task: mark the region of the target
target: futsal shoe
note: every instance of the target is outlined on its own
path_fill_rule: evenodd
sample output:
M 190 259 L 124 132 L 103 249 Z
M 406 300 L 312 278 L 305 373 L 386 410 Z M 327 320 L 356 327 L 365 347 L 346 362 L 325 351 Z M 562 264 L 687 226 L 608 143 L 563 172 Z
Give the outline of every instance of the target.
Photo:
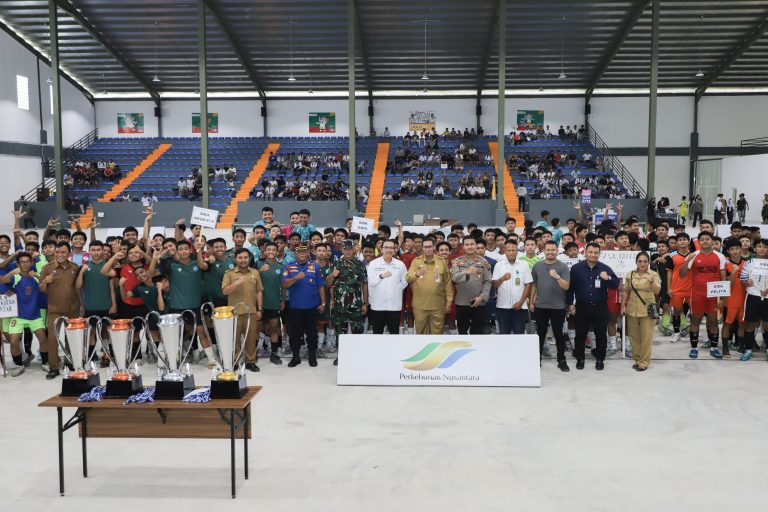
M 717 359 L 721 359 L 724 357 L 723 356 L 719 349 L 715 346 L 710 349 L 710 356 Z
M 677 332 L 672 335 L 671 343 L 675 343 L 679 342 L 681 338 L 681 334 L 678 332 Z
M 692 348 L 689 353 L 689 358 L 693 359 L 697 359 L 698 357 L 698 349 L 696 348 Z
M 752 357 L 752 350 L 746 350 L 742 356 L 740 357 L 741 361 L 749 361 Z

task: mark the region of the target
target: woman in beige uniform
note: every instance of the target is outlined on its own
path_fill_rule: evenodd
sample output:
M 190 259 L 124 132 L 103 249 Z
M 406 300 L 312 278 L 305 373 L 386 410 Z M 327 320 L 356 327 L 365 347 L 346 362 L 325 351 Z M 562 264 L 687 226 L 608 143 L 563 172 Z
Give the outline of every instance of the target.
M 660 275 L 649 269 L 649 255 L 645 252 L 640 252 L 636 258 L 637 269 L 629 273 L 625 279 L 625 290 L 622 307 L 622 312 L 626 317 L 626 323 L 627 333 L 630 339 L 633 356 L 635 363 L 632 367 L 637 371 L 645 371 L 650 364 L 656 320 L 648 315 L 648 305 L 656 303 L 657 297 L 661 289 Z

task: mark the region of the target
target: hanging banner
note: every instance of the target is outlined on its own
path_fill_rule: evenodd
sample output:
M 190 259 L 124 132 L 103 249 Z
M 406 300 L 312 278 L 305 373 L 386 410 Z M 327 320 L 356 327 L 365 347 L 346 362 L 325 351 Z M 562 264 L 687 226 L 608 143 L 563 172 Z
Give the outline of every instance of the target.
M 336 121 L 335 112 L 317 112 L 315 113 L 309 113 L 309 133 L 336 133 Z
M 409 115 L 409 130 L 419 132 L 423 130 L 432 131 L 436 129 L 436 115 L 434 111 L 411 111 Z
M 543 126 L 544 122 L 544 110 L 517 110 L 517 130 L 534 130 L 539 126 Z
M 144 133 L 144 113 L 117 113 L 117 132 L 120 134 L 129 134 Z
M 212 113 L 208 112 L 208 133 L 210 134 L 219 132 L 219 113 Z M 200 113 L 192 113 L 192 132 L 197 134 L 201 133 L 200 118 Z
M 592 196 L 592 191 L 589 189 L 582 189 L 581 194 L 581 204 L 583 204 L 587 205 L 591 204 Z

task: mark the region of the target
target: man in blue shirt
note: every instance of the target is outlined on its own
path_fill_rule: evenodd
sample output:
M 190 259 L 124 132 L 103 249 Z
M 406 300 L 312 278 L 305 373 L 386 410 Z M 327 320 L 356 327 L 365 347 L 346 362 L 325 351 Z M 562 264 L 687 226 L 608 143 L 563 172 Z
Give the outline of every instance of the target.
M 308 348 L 308 360 L 311 367 L 317 367 L 317 354 L 318 334 L 317 325 L 318 315 L 322 313 L 326 305 L 325 284 L 321 267 L 316 263 L 309 260 L 309 250 L 307 244 L 301 243 L 295 247 L 294 252 L 296 261 L 285 265 L 281 280 L 283 289 L 290 290 L 290 298 L 287 310 L 287 321 L 289 328 L 289 341 L 292 352 L 292 358 L 287 367 L 295 367 L 301 363 L 300 351 L 303 335 L 306 340 Z
M 309 222 L 311 214 L 308 209 L 303 209 L 299 211 L 299 224 L 295 225 L 292 232 L 297 233 L 301 236 L 301 240 L 304 242 L 308 241 L 310 236 L 317 229 Z
M 608 288 L 618 288 L 619 280 L 613 271 L 605 264 L 598 261 L 600 253 L 600 246 L 594 242 L 586 244 L 585 253 L 585 260 L 573 265 L 570 272 L 570 283 L 567 295 L 567 302 L 570 314 L 575 315 L 576 331 L 574 354 L 577 360 L 576 368 L 580 370 L 584 368 L 585 352 L 585 340 L 587 333 L 591 328 L 595 335 L 596 347 L 592 352 L 597 360 L 596 365 L 596 370 L 603 370 L 607 344 L 607 326 L 609 315 L 607 302 L 608 298 Z M 575 297 L 575 307 L 573 301 Z

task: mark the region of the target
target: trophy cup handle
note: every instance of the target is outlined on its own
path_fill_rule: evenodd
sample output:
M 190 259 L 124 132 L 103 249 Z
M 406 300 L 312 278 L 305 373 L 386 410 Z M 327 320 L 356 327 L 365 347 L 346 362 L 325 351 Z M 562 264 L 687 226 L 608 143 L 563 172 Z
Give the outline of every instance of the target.
M 74 368 L 75 364 L 73 359 L 75 356 L 70 353 L 67 347 L 65 339 L 62 339 L 61 332 L 61 324 L 69 325 L 69 318 L 65 316 L 61 316 L 54 322 L 54 326 L 55 336 L 58 344 L 61 348 L 64 355 L 67 360 Z
M 214 309 L 214 306 L 212 302 L 207 302 L 202 304 L 200 308 L 201 320 L 204 329 L 208 336 L 209 341 L 212 347 L 214 346 L 212 342 L 213 338 L 211 329 L 208 326 L 205 320 L 205 309 L 207 306 L 210 310 L 211 315 Z M 221 355 L 219 352 L 219 347 L 217 343 L 216 345 L 215 352 L 220 362 L 221 360 Z
M 179 368 L 181 368 L 186 360 L 194 344 L 194 339 L 196 335 L 196 316 L 193 310 L 187 309 L 182 312 L 181 320 L 182 324 L 182 351 L 183 349 L 183 343 L 184 333 L 186 325 L 184 318 L 184 313 L 189 313 L 193 320 L 193 326 L 192 333 L 190 338 L 190 342 L 186 351 L 182 355 L 179 361 Z M 202 312 L 202 306 L 201 308 L 201 314 Z
M 98 328 L 100 319 L 98 316 L 93 315 L 93 316 L 88 317 L 86 324 L 86 349 L 87 361 L 90 362 L 92 358 L 96 353 L 97 348 L 98 344 L 94 344 L 93 348 L 91 351 L 90 342 L 90 337 L 91 331 L 94 327 Z M 95 320 L 93 324 L 91 322 L 92 319 Z
M 108 347 L 106 346 L 102 337 L 102 329 L 103 331 L 102 323 L 111 324 L 111 320 L 107 317 L 102 317 L 97 323 L 96 337 L 98 342 L 102 347 L 110 363 L 116 367 L 117 365 L 112 356 Z
M 235 366 L 239 367 L 241 363 L 241 360 L 244 354 L 245 344 L 245 340 L 247 339 L 250 326 L 251 317 L 249 313 L 250 313 L 250 307 L 246 304 L 243 301 L 235 305 L 235 310 L 241 306 L 245 309 L 245 313 L 244 313 L 247 317 L 246 330 L 245 328 L 244 336 L 241 340 L 237 340 L 240 346 L 240 349 L 235 360 Z M 237 314 L 237 320 L 239 321 L 240 314 Z M 237 332 L 237 323 L 234 328 Z
M 128 346 L 130 351 L 133 352 L 133 334 L 136 328 L 133 323 L 137 321 L 144 327 L 145 334 L 148 330 L 148 326 L 144 318 L 145 317 L 137 316 L 132 319 L 131 323 L 131 327 Z M 141 352 L 140 348 L 133 357 L 128 364 L 128 368 L 132 366 L 138 357 Z
M 156 342 L 153 338 L 149 326 L 150 325 L 149 320 L 152 315 L 155 315 L 159 320 L 161 315 L 156 311 L 150 311 L 145 318 L 145 332 L 147 337 L 148 343 L 151 347 L 152 352 L 157 356 L 158 360 L 164 363 L 166 368 L 170 367 L 169 366 L 168 358 L 161 353 L 157 347 Z

